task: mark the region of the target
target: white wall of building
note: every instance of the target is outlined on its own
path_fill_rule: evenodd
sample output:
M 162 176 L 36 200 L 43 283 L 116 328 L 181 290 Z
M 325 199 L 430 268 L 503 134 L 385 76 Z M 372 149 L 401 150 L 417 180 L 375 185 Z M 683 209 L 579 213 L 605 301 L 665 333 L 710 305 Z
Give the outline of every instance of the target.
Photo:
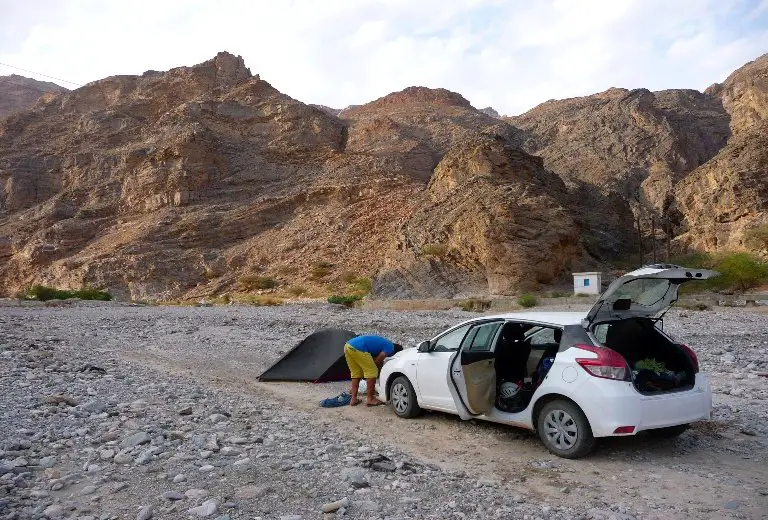
M 598 295 L 602 292 L 601 285 L 601 272 L 584 272 L 582 273 L 573 273 L 574 281 L 574 294 L 591 294 Z

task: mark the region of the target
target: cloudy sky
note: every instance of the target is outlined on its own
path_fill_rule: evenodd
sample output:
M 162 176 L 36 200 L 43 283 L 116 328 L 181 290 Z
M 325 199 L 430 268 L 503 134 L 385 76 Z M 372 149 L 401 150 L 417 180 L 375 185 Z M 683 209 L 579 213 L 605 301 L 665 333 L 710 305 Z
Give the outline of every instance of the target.
M 616 86 L 630 88 L 703 88 L 723 79 L 734 69 L 768 51 L 768 0 L 230 0 L 0 0 L 0 62 L 82 84 L 111 75 L 134 74 L 203 62 L 223 49 L 243 57 L 248 67 L 278 89 L 302 101 L 338 107 L 366 102 L 411 85 L 447 88 L 461 93 L 477 107 L 492 106 L 502 113 L 514 116 L 548 99 L 585 95 Z M 45 79 L 1 64 L 0 75 L 15 73 Z

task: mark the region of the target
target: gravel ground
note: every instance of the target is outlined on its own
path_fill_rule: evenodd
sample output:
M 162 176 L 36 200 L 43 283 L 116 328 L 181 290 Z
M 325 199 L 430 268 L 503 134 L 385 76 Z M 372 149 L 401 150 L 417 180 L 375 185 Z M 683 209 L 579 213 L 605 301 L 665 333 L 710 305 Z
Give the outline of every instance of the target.
M 756 374 L 768 371 L 768 314 L 740 309 L 670 312 L 665 328 L 697 350 L 702 369 L 713 377 L 715 420 L 698 424 L 673 442 L 639 437 L 605 440 L 592 457 L 575 462 L 553 457 L 526 431 L 432 413 L 412 421 L 398 420 L 388 408 L 319 409 L 317 399 L 337 394 L 342 385 L 258 384 L 254 378 L 302 338 L 320 327 L 341 326 L 359 332 L 381 333 L 410 346 L 473 314 L 458 311 L 424 312 L 363 311 L 322 304 L 279 307 L 138 307 L 113 303 L 77 303 L 54 306 L 5 304 L 0 307 L 0 430 L 0 513 L 4 518 L 97 519 L 137 518 L 306 519 L 328 517 L 402 519 L 432 518 L 617 519 L 642 518 L 764 518 L 768 507 L 768 422 L 768 379 Z

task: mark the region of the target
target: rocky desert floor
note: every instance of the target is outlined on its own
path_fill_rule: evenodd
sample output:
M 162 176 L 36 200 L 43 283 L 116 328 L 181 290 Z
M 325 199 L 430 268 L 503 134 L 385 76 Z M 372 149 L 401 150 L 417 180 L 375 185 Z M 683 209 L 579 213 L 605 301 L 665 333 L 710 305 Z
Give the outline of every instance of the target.
M 295 343 L 318 328 L 338 325 L 360 333 L 380 333 L 410 346 L 473 314 L 457 311 L 404 312 L 355 310 L 324 304 L 271 307 L 156 307 L 111 303 L 63 303 L 55 305 L 3 303 L 0 314 L 0 517 L 11 519 L 173 519 L 178 518 L 247 519 L 378 518 L 383 519 L 464 518 L 567 519 L 765 518 L 768 513 L 768 378 L 756 375 L 768 371 L 768 313 L 752 310 L 672 311 L 665 320 L 667 330 L 696 349 L 703 370 L 711 375 L 714 389 L 714 420 L 698 424 L 675 440 L 659 440 L 644 436 L 603 441 L 591 457 L 575 461 L 555 458 L 527 431 L 431 413 L 410 421 L 398 419 L 388 407 L 322 409 L 317 401 L 338 394 L 345 384 L 260 384 L 255 378 Z

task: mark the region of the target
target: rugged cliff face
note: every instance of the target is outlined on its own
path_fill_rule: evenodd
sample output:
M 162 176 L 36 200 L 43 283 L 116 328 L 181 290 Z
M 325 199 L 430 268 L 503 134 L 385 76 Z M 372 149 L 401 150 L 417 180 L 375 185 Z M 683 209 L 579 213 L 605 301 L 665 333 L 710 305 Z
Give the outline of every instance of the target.
M 768 54 L 747 64 L 730 75 L 723 84 L 712 85 L 707 92 L 720 98 L 731 117 L 730 125 L 733 135 L 726 146 L 711 160 L 688 175 L 676 188 L 676 208 L 683 216 L 682 234 L 677 239 L 682 247 L 710 251 L 729 249 L 756 249 L 768 254 L 764 246 L 747 240 L 751 231 L 768 225 Z
M 195 297 L 237 290 L 239 278 L 256 275 L 275 278 L 283 286 L 334 289 L 345 276 L 372 276 L 387 260 L 387 251 L 396 251 L 397 230 L 423 202 L 422 195 L 436 166 L 456 143 L 488 135 L 514 148 L 516 129 L 477 110 L 457 93 L 415 87 L 342 112 L 342 120 L 329 112 L 303 104 L 279 92 L 246 69 L 241 58 L 224 53 L 203 64 L 136 76 L 111 77 L 47 100 L 32 110 L 11 116 L 0 124 L 0 277 L 7 295 L 36 283 L 75 287 L 85 284 L 104 285 L 120 296 L 136 298 Z M 515 283 L 507 283 L 502 290 L 514 291 Z M 565 264 L 553 262 L 553 270 Z
M 686 174 L 713 157 L 725 144 L 730 134 L 728 125 L 729 117 L 718 98 L 692 90 L 670 90 L 653 93 L 645 89 L 629 90 L 614 88 L 599 94 L 580 98 L 547 102 L 520 116 L 509 118 L 511 123 L 525 130 L 524 150 L 543 157 L 545 166 L 567 179 L 581 181 L 595 187 L 605 194 L 611 192 L 622 194 L 626 199 L 639 192 L 656 208 L 661 209 L 670 202 L 672 185 Z
M 11 114 L 32 108 L 41 97 L 67 91 L 67 89 L 53 83 L 39 81 L 14 74 L 9 76 L 0 76 L 0 119 L 1 119 Z
M 376 295 L 388 297 L 419 296 L 453 296 L 459 294 L 509 294 L 548 283 L 582 255 L 577 228 L 569 211 L 567 190 L 561 179 L 543 168 L 541 160 L 514 147 L 498 136 L 483 136 L 459 141 L 451 147 L 436 167 L 427 189 L 413 212 L 400 229 L 398 241 L 381 273 Z

